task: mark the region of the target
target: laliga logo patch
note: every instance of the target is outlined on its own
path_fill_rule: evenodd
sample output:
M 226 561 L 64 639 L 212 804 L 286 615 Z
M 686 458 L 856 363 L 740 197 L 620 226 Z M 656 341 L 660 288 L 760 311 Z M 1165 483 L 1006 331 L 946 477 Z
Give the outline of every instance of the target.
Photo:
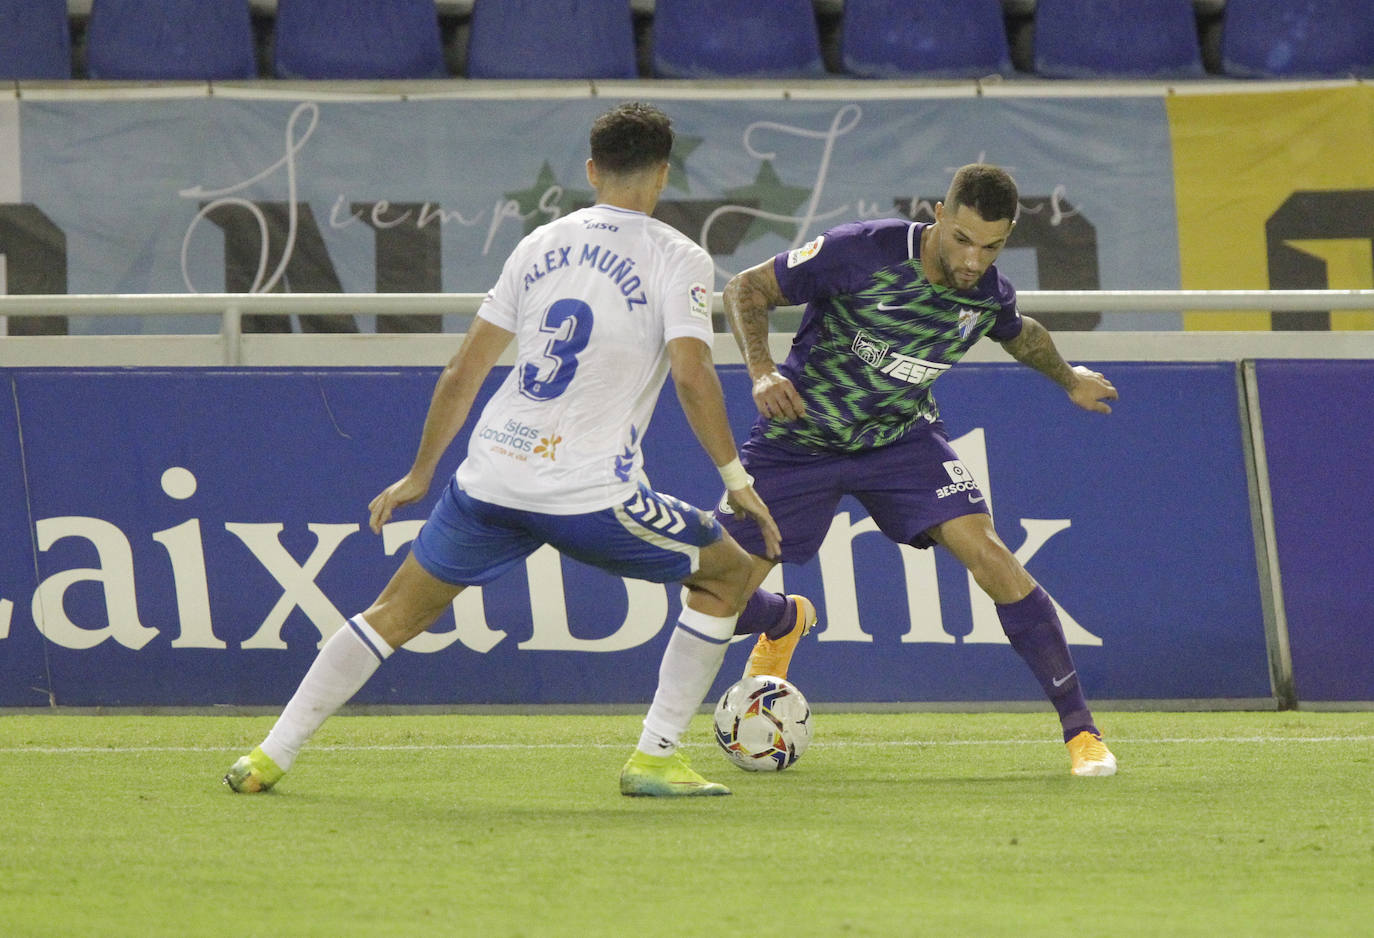
M 709 321 L 710 317 L 710 306 L 711 294 L 705 285 L 700 283 L 693 283 L 690 288 L 689 292 L 690 310 L 691 314 Z
M 890 347 L 890 343 L 882 343 L 872 338 L 865 331 L 860 331 L 856 336 L 852 346 L 852 351 L 871 366 L 878 366 L 884 359 Z
M 817 255 L 823 245 L 824 234 L 789 252 L 787 259 L 787 268 L 793 268 Z
M 973 476 L 961 460 L 944 461 L 942 464 L 953 483 L 958 483 L 973 482 Z

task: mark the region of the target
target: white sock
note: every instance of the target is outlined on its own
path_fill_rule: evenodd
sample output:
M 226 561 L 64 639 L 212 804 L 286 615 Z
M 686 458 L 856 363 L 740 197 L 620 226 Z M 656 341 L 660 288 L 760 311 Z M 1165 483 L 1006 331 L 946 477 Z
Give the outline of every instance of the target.
M 651 706 L 643 723 L 644 729 L 637 748 L 647 754 L 661 756 L 671 755 L 675 751 L 693 716 L 716 677 L 732 637 L 737 616 L 715 617 L 684 608 L 667 646 L 660 667 L 658 686 Z
M 393 650 L 359 614 L 328 640 L 261 746 L 262 750 L 284 771 L 290 768 L 300 750 L 324 721 L 356 694 Z

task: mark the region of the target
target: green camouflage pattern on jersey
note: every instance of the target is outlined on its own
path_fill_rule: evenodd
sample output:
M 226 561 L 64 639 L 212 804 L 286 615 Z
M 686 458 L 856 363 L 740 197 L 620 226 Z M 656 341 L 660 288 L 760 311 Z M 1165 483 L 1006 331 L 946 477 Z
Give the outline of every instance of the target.
M 860 291 L 813 300 L 819 311 L 816 336 L 798 374 L 789 375 L 806 404 L 806 417 L 794 422 L 771 421 L 762 433 L 767 439 L 805 450 L 851 452 L 887 445 L 901 438 L 917 423 L 935 421 L 940 413 L 930 389 L 936 378 L 956 362 L 994 325 L 1001 305 L 994 296 L 968 296 L 927 281 L 919 257 L 875 271 L 871 283 Z

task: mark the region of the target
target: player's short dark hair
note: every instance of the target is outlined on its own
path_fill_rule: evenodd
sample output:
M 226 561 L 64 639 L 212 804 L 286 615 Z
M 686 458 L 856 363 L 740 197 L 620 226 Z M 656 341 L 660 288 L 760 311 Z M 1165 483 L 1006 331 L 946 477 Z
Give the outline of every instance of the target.
M 963 166 L 956 171 L 945 200 L 950 210 L 957 210 L 958 206 L 964 205 L 972 208 L 986 221 L 996 221 L 1004 219 L 1015 221 L 1018 209 L 1018 190 L 1014 179 L 1002 168 L 988 164 L 976 163 Z
M 597 118 L 590 130 L 590 150 L 592 160 L 601 171 L 613 173 L 632 172 L 660 165 L 669 159 L 674 138 L 670 120 L 664 112 L 655 106 L 638 102 L 627 102 L 616 107 Z

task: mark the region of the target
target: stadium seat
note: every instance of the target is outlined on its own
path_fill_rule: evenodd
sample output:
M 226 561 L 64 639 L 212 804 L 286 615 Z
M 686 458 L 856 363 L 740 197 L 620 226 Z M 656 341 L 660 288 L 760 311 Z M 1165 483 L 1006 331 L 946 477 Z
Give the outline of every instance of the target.
M 414 79 L 447 77 L 435 0 L 386 0 L 378 3 L 355 0 L 277 0 L 273 73 L 280 78 L 315 79 Z
M 1235 77 L 1260 78 L 1325 78 L 1353 76 L 1374 77 L 1374 9 L 1368 0 L 1249 0 L 1227 3 L 1221 21 L 1222 73 Z
M 67 0 L 0 0 L 0 80 L 48 79 L 68 79 L 73 78 Z
M 257 61 L 249 1 L 241 0 L 93 0 L 86 35 L 87 74 L 94 79 L 169 80 L 247 79 L 257 77 Z
M 928 78 L 976 78 L 991 74 L 1011 74 L 1012 68 L 1001 0 L 845 0 L 842 19 L 841 55 L 845 71 L 858 77 L 884 79 L 909 77 Z
M 1038 0 L 1035 11 L 1034 70 L 1039 77 L 1081 79 L 1171 79 L 1204 77 L 1197 23 L 1192 0 Z
M 662 78 L 792 78 L 823 77 L 825 73 L 820 44 L 818 26 L 812 0 L 655 0 L 652 36 L 653 75 Z
M 555 79 L 638 78 L 631 0 L 474 0 L 465 73 L 470 78 L 515 79 Z

